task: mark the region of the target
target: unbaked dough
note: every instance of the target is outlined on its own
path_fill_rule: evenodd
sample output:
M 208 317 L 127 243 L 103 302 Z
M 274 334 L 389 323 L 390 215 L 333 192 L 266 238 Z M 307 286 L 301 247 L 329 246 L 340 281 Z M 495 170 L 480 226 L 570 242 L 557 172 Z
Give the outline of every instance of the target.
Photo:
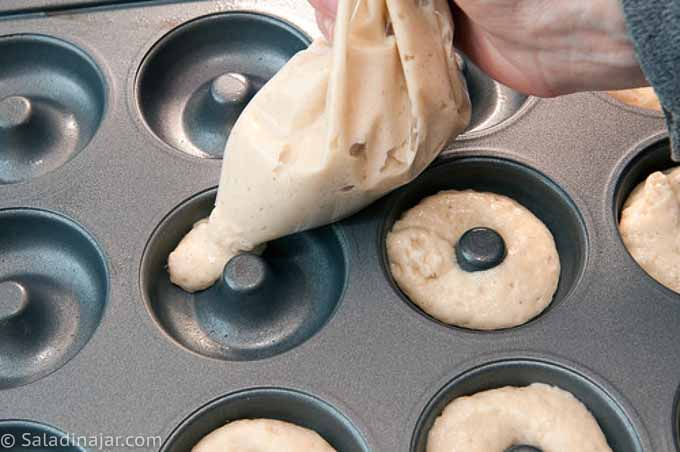
M 205 437 L 193 448 L 191 452 L 337 452 L 318 433 L 291 423 L 268 419 L 255 419 L 253 420 L 240 420 L 232 422 L 212 432 Z
M 641 88 L 618 91 L 612 91 L 608 93 L 609 95 L 623 103 L 645 109 L 660 111 L 662 111 L 662 107 L 657 95 L 652 87 Z
M 470 118 L 470 103 L 453 47 L 454 27 L 448 2 L 444 0 L 419 1 L 407 0 L 348 0 L 340 1 L 332 48 L 322 39 L 296 56 L 259 92 L 242 113 L 228 140 L 215 208 L 209 218 L 198 223 L 170 255 L 168 265 L 171 281 L 190 292 L 206 289 L 218 279 L 227 261 L 238 253 L 252 250 L 258 245 L 283 236 L 338 221 L 356 212 L 392 190 L 411 181 L 431 163 L 450 140 L 466 129 Z
M 386 244 L 391 272 L 396 282 L 415 304 L 433 317 L 446 323 L 472 329 L 489 330 L 508 328 L 520 325 L 540 314 L 551 302 L 558 285 L 560 270 L 560 262 L 553 236 L 544 224 L 527 209 L 512 199 L 498 194 L 469 191 L 446 191 L 425 199 L 396 222 L 387 238 Z M 508 255 L 501 264 L 489 270 L 469 273 L 461 269 L 456 260 L 455 246 L 464 233 L 475 227 L 492 228 L 504 238 Z
M 524 388 L 508 387 L 478 393 L 472 396 L 458 398 L 448 405 L 434 424 L 428 435 L 427 452 L 504 452 L 512 446 L 531 446 L 547 452 L 612 452 L 603 433 L 594 417 L 582 403 L 570 393 L 556 387 L 536 383 Z
M 655 172 L 635 188 L 624 204 L 619 225 L 620 234 L 625 245 L 631 255 L 646 272 L 660 283 L 674 291 L 680 293 L 680 167 L 664 172 Z

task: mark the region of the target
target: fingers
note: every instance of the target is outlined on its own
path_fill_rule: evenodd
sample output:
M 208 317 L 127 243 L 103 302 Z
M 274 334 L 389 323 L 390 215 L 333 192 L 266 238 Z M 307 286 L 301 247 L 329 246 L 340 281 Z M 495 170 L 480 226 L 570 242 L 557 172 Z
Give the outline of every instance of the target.
M 328 42 L 332 42 L 333 35 L 334 31 L 335 20 L 334 16 L 329 16 L 322 13 L 321 11 L 317 10 L 316 15 L 317 22 L 319 27 L 321 31 L 328 41 Z
M 308 0 L 316 10 L 316 18 L 320 29 L 326 38 L 330 41 L 332 41 L 332 39 L 337 9 L 337 4 L 338 0 Z
M 334 18 L 337 10 L 337 6 L 338 0 L 308 0 L 317 11 L 330 18 Z
M 462 52 L 483 71 L 494 79 L 512 88 L 524 93 L 546 97 L 550 97 L 555 94 L 550 88 L 534 77 L 528 77 L 527 71 L 523 71 L 499 49 L 510 48 L 501 42 L 482 27 L 473 21 L 457 3 L 452 1 L 451 5 L 456 26 L 455 41 L 455 47 Z

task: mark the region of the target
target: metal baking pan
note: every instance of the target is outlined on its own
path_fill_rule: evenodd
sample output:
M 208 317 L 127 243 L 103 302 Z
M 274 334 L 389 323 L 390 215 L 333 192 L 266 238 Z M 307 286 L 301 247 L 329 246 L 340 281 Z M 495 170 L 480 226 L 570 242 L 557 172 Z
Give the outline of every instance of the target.
M 190 297 L 170 285 L 164 267 L 167 253 L 194 221 L 209 212 L 220 172 L 220 149 L 226 137 L 215 124 L 226 124 L 238 115 L 238 109 L 218 109 L 215 102 L 223 74 L 246 73 L 258 86 L 318 34 L 312 9 L 303 0 L 247 0 L 132 3 L 92 8 L 56 1 L 4 2 L 0 28 L 0 300 L 0 434 L 37 433 L 101 438 L 105 450 L 127 450 L 126 437 L 155 439 L 137 447 L 142 450 L 186 451 L 208 432 L 233 418 L 273 416 L 316 429 L 340 451 L 423 451 L 427 430 L 444 405 L 454 397 L 498 386 L 547 382 L 571 391 L 592 410 L 616 452 L 677 451 L 677 395 L 680 382 L 680 297 L 649 278 L 627 253 L 617 233 L 617 216 L 627 193 L 652 170 L 670 166 L 663 116 L 619 104 L 603 95 L 588 93 L 548 100 L 529 99 L 495 83 L 468 62 L 466 72 L 474 105 L 472 129 L 449 146 L 432 168 L 414 182 L 340 224 L 273 242 L 264 256 L 275 271 L 281 296 L 269 297 L 262 315 L 220 322 L 241 308 L 214 303 L 218 295 Z M 555 302 L 545 313 L 524 326 L 491 334 L 441 325 L 415 308 L 395 285 L 385 265 L 384 238 L 395 218 L 423 197 L 444 188 L 477 188 L 511 195 L 539 216 L 555 235 L 563 270 Z M 71 450 L 97 450 L 90 442 Z

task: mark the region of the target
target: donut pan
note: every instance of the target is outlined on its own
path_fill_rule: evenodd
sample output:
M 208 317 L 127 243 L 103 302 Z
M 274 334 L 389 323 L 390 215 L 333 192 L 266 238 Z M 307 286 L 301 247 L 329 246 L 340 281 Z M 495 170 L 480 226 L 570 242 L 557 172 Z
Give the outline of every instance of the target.
M 313 12 L 304 0 L 240 0 L 126 3 L 43 0 L 4 2 L 0 9 L 0 435 L 26 433 L 51 437 L 100 435 L 153 438 L 139 450 L 187 451 L 205 434 L 232 419 L 269 416 L 316 429 L 341 452 L 424 452 L 427 431 L 443 407 L 455 397 L 495 387 L 545 382 L 570 390 L 592 410 L 616 452 L 677 452 L 680 373 L 680 296 L 658 285 L 637 266 L 622 244 L 615 223 L 625 197 L 650 171 L 671 167 L 663 117 L 626 106 L 594 92 L 547 100 L 528 98 L 494 82 L 466 60 L 465 71 L 474 104 L 473 123 L 420 178 L 344 222 L 270 243 L 262 258 L 241 255 L 217 287 L 191 297 L 168 283 L 166 256 L 192 224 L 210 210 L 219 176 L 222 150 L 229 129 L 253 94 L 293 55 L 317 36 Z M 555 301 L 544 314 L 519 328 L 487 333 L 446 326 L 424 315 L 397 289 L 385 265 L 384 236 L 399 215 L 427 195 L 449 188 L 486 190 L 506 194 L 520 201 L 544 221 L 555 237 L 563 270 Z M 92 446 L 75 444 L 65 450 L 97 450 Z M 103 450 L 126 450 L 122 443 Z

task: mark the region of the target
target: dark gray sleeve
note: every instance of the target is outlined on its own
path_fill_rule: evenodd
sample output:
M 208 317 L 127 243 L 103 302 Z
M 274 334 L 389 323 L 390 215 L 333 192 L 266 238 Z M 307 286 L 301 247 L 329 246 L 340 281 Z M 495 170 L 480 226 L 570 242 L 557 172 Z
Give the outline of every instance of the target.
M 629 29 L 644 73 L 656 91 L 664 107 L 673 146 L 673 160 L 680 161 L 680 0 L 622 0 Z

